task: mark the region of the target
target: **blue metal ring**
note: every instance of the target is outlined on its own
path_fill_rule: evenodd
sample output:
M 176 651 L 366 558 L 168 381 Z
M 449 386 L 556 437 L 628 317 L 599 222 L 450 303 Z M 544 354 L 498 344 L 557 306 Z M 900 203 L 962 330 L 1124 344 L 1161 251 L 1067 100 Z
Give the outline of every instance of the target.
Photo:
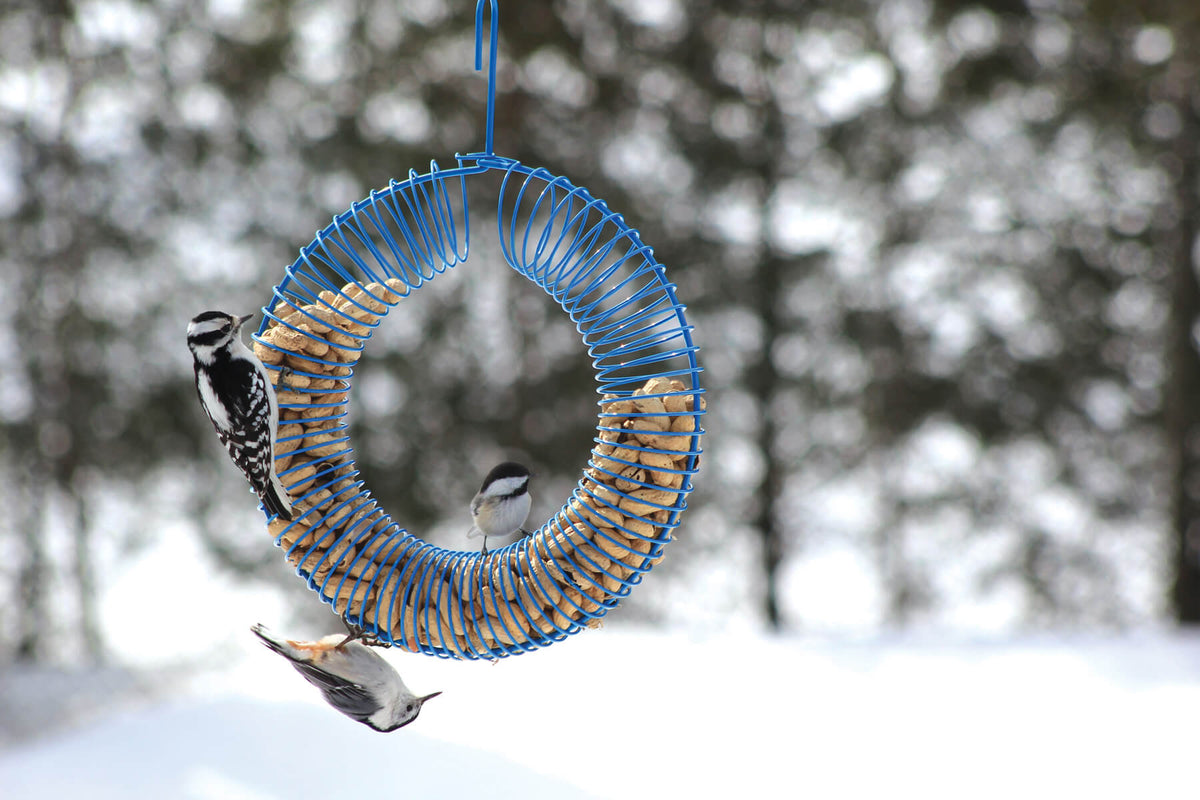
M 291 371 L 279 394 L 278 472 L 293 499 L 294 520 L 269 519 L 267 526 L 301 577 L 338 615 L 380 642 L 446 658 L 491 659 L 533 651 L 592 625 L 625 597 L 657 563 L 679 522 L 699 464 L 704 400 L 692 328 L 662 266 L 620 214 L 565 178 L 493 153 L 497 26 L 496 0 L 478 0 L 475 67 L 482 70 L 484 4 L 491 5 L 485 152 L 456 156 L 456 168 L 409 174 L 355 203 L 314 236 L 276 287 L 254 339 L 256 351 L 281 384 L 284 365 Z M 601 399 L 593 457 L 569 500 L 536 533 L 487 556 L 433 547 L 404 529 L 379 507 L 358 475 L 345 419 L 355 365 L 384 315 L 428 281 L 468 259 L 469 251 L 468 178 L 501 173 L 496 222 L 500 249 L 508 265 L 541 287 L 573 320 L 593 363 Z
M 615 607 L 654 565 L 680 519 L 698 465 L 703 405 L 697 350 L 683 307 L 652 252 L 621 216 L 566 179 L 492 154 L 459 155 L 457 169 L 429 171 L 373 192 L 315 235 L 276 287 L 255 340 L 257 350 L 272 371 L 286 365 L 310 384 L 280 387 L 279 469 L 299 511 L 294 521 L 270 520 L 276 541 L 312 589 L 341 616 L 381 642 L 444 657 L 489 659 L 528 652 L 573 634 Z M 469 258 L 468 178 L 495 171 L 502 173 L 496 228 L 505 262 L 550 295 L 573 320 L 593 363 L 602 400 L 591 462 L 568 502 L 532 536 L 484 556 L 430 546 L 392 520 L 376 503 L 358 475 L 345 420 L 354 366 L 384 315 L 429 280 Z M 635 400 L 650 410 L 620 403 Z

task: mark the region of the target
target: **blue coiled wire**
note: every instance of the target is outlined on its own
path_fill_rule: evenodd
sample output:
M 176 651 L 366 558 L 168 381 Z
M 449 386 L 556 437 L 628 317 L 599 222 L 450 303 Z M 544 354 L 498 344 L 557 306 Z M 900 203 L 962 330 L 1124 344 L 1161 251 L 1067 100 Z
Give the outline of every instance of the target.
M 293 402 L 282 392 L 280 450 L 292 463 L 279 473 L 299 512 L 292 522 L 272 521 L 277 542 L 309 586 L 342 617 L 380 642 L 443 657 L 492 659 L 527 652 L 565 638 L 608 612 L 651 570 L 680 520 L 699 462 L 703 407 L 698 350 L 674 286 L 637 232 L 603 202 L 565 178 L 492 153 L 497 15 L 492 0 L 486 152 L 456 156 L 457 167 L 443 170 L 437 165 L 375 191 L 337 216 L 304 247 L 274 290 L 255 340 L 259 346 L 288 358 L 294 374 L 322 382 L 337 374 L 334 388 L 298 389 L 310 402 Z M 469 259 L 470 239 L 468 184 L 487 174 L 499 180 L 496 229 L 503 260 L 554 298 L 574 322 L 594 366 L 602 406 L 589 468 L 604 488 L 585 474 L 562 509 L 534 534 L 487 556 L 438 548 L 409 533 L 380 508 L 358 476 L 345 418 L 354 365 L 386 312 L 434 277 Z M 614 443 L 628 425 L 662 413 L 608 412 L 614 399 L 629 398 L 653 378 L 677 379 L 683 387 L 649 393 L 643 399 L 684 399 L 689 404 L 684 429 L 655 433 L 672 447 L 652 447 L 632 438 L 616 446 L 640 459 L 644 453 L 673 459 L 659 474 L 679 478 L 670 503 L 652 502 L 631 493 L 660 487 L 646 476 L 625 493 L 608 482 L 620 477 L 607 463 L 639 468 L 639 461 L 619 457 Z M 342 357 L 301 355 L 273 342 L 267 332 L 278 326 L 324 346 L 323 329 L 339 333 Z M 481 66 L 483 1 L 477 5 L 476 68 Z M 627 500 L 653 509 L 637 516 L 620 507 Z M 614 518 L 620 513 L 623 524 L 599 526 L 589 517 Z

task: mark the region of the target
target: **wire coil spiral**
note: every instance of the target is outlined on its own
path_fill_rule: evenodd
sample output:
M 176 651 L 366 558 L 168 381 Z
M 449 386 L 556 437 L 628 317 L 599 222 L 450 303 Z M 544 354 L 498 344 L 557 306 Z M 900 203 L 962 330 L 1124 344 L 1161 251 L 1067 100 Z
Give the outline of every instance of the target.
M 568 179 L 491 153 L 497 24 L 492 0 L 486 152 L 458 156 L 455 169 L 431 169 L 370 193 L 316 234 L 275 288 L 253 346 L 275 379 L 281 412 L 275 464 L 294 501 L 294 520 L 270 519 L 268 529 L 307 584 L 344 619 L 380 642 L 443 657 L 494 659 L 539 649 L 597 622 L 658 563 L 684 510 L 699 463 L 704 400 L 692 328 L 661 264 L 622 217 Z M 591 357 L 601 398 L 592 458 L 567 503 L 533 535 L 485 556 L 434 547 L 401 527 L 380 508 L 358 475 L 345 417 L 354 367 L 386 313 L 432 278 L 469 259 L 468 181 L 486 173 L 499 180 L 496 229 L 505 263 L 545 290 L 573 320 Z M 481 65 L 483 1 L 477 6 L 476 69 Z

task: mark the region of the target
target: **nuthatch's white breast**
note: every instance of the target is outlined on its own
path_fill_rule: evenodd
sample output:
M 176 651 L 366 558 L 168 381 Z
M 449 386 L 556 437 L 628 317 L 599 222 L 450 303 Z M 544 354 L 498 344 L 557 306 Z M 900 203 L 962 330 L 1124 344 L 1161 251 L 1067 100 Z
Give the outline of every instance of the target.
M 527 535 L 531 532 L 522 529 L 531 508 L 531 500 L 528 489 L 532 473 L 523 465 L 513 462 L 503 462 L 489 472 L 471 503 L 472 526 L 468 533 L 469 538 L 485 537 L 481 553 L 487 554 L 487 539 L 512 536 L 519 533 Z
M 393 731 L 415 720 L 426 701 L 442 693 L 438 692 L 423 696 L 416 696 L 406 687 L 397 671 L 381 656 L 371 648 L 338 634 L 329 635 L 315 642 L 293 641 L 276 637 L 259 623 L 250 628 L 268 648 L 287 659 L 304 678 L 320 690 L 330 705 L 347 716 L 380 732 Z

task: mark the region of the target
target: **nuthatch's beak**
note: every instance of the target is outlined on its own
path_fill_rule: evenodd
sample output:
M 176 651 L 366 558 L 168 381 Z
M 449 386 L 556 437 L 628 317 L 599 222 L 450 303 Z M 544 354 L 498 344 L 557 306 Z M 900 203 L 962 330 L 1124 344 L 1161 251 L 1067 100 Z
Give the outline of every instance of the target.
M 246 322 L 254 317 L 254 313 L 253 312 L 249 314 L 244 316 L 237 317 L 239 327 Z
M 440 695 L 442 693 L 440 690 L 436 692 L 432 693 L 423 697 L 418 698 L 422 704 L 428 700 Z

